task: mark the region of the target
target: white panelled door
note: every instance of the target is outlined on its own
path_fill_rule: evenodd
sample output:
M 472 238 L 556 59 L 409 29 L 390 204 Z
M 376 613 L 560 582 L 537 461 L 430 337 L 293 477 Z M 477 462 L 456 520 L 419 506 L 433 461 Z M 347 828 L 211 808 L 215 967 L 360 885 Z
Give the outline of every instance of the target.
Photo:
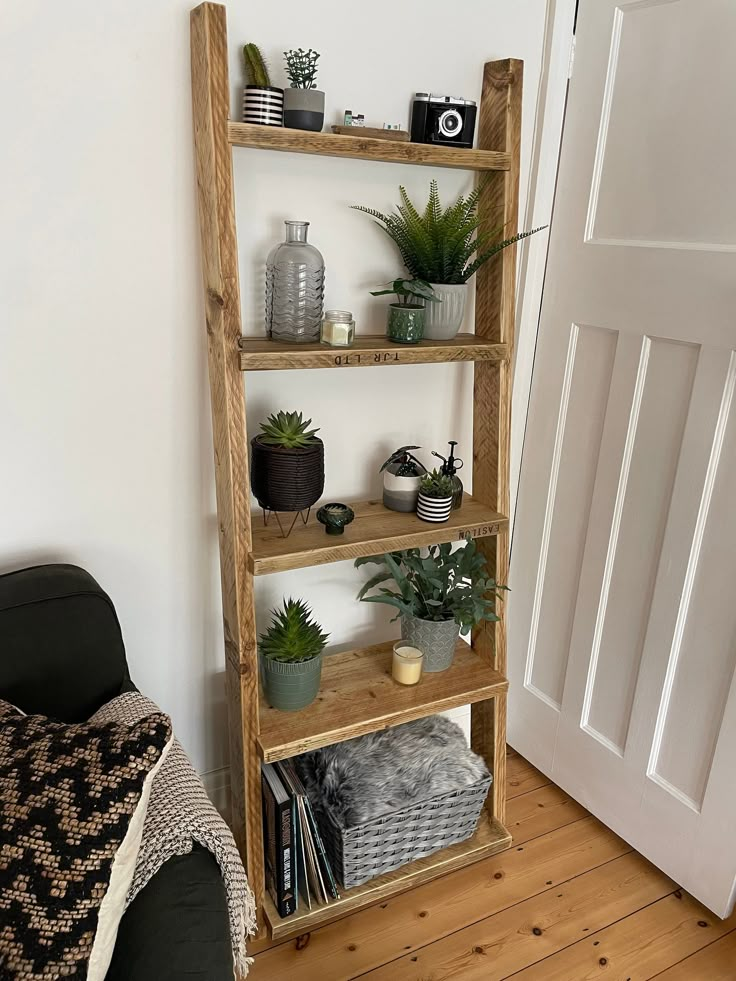
M 510 609 L 510 743 L 716 913 L 724 916 L 732 906 L 736 867 L 736 191 L 736 0 L 580 0 L 574 71 L 570 86 L 512 548 Z

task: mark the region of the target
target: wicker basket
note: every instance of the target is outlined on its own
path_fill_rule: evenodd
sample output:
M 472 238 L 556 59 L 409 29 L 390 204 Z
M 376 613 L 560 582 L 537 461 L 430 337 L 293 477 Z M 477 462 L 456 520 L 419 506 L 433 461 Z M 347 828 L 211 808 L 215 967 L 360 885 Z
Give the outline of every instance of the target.
M 330 816 L 320 822 L 320 829 L 329 860 L 335 876 L 345 888 L 351 888 L 408 863 L 465 840 L 473 835 L 493 778 L 489 775 L 461 789 L 415 803 L 410 807 L 387 814 L 361 825 L 345 829 L 339 827 Z

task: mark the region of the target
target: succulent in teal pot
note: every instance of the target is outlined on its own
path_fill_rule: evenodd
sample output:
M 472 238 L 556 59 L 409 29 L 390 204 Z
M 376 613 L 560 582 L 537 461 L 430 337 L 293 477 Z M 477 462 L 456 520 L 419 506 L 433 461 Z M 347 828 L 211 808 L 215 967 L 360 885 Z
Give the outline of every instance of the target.
M 324 525 L 326 533 L 330 535 L 343 535 L 345 526 L 353 521 L 355 516 L 353 510 L 346 504 L 334 502 L 326 504 L 319 509 L 316 516 L 318 521 Z
M 309 705 L 318 694 L 321 679 L 322 653 L 329 636 L 313 618 L 311 609 L 303 600 L 285 599 L 281 608 L 272 611 L 270 627 L 259 637 L 259 655 L 262 683 L 267 700 L 272 707 L 287 711 L 296 711 Z
M 425 301 L 437 301 L 429 284 L 419 279 L 397 279 L 371 292 L 373 296 L 395 294 L 398 302 L 389 304 L 386 337 L 395 343 L 416 344 L 424 337 L 425 309 Z

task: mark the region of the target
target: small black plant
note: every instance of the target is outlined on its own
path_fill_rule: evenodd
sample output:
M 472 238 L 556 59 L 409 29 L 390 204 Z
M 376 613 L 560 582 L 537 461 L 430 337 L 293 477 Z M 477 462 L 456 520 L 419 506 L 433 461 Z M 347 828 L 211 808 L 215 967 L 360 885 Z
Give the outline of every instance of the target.
M 389 466 L 397 466 L 397 470 L 393 471 L 396 476 L 415 477 L 420 476 L 425 472 L 425 468 L 417 458 L 413 456 L 410 451 L 421 447 L 414 445 L 407 445 L 397 449 L 391 455 L 382 465 L 379 472 L 384 472 Z
M 292 88 L 310 89 L 316 88 L 317 64 L 320 54 L 312 49 L 305 51 L 301 48 L 294 50 L 285 51 L 284 55 L 286 63 L 286 72 Z

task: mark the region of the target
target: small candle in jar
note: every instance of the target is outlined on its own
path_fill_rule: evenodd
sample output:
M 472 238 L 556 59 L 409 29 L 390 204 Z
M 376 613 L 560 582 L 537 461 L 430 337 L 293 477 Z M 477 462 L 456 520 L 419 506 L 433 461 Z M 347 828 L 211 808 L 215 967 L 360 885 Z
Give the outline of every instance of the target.
M 352 345 L 355 334 L 355 322 L 350 311 L 327 310 L 321 325 L 320 339 L 323 344 L 338 347 L 346 347 Z
M 422 672 L 424 654 L 417 648 L 413 647 L 404 641 L 399 641 L 393 646 L 392 676 L 395 681 L 404 685 L 416 685 L 420 680 Z

